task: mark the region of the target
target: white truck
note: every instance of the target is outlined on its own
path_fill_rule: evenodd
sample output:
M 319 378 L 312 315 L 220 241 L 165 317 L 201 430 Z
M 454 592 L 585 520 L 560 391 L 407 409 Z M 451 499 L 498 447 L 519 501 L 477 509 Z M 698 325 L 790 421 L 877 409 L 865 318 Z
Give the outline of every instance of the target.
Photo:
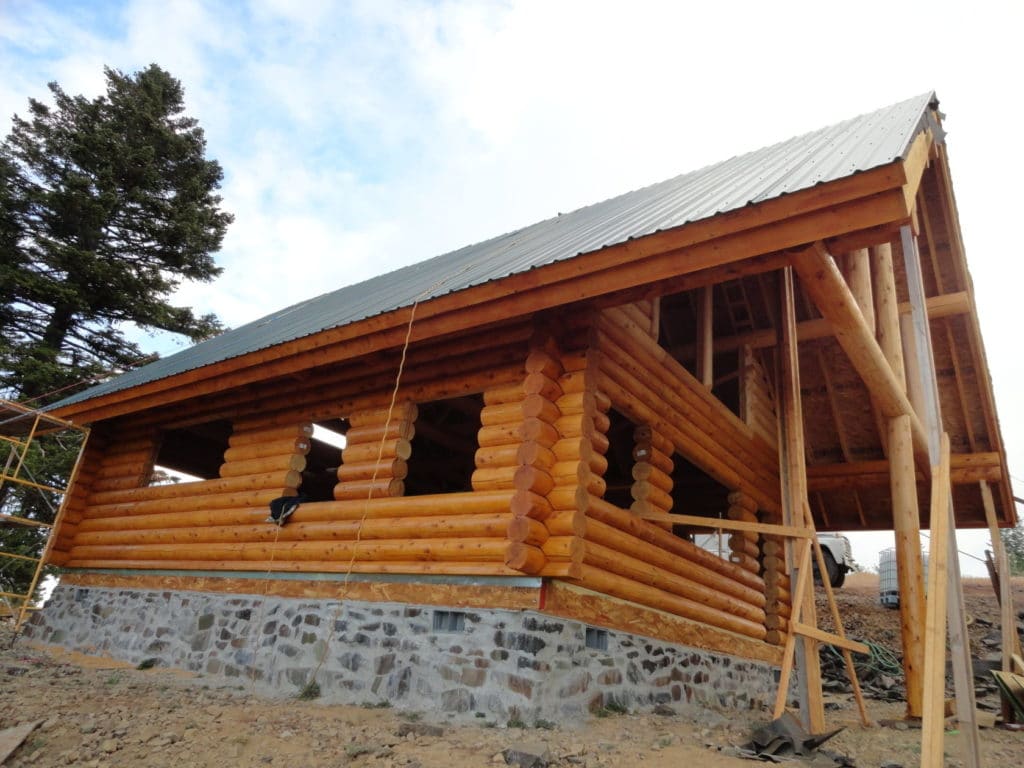
M 821 547 L 830 585 L 835 588 L 841 587 L 844 583 L 846 574 L 854 569 L 854 563 L 850 541 L 844 535 L 836 533 L 818 533 L 818 541 Z M 694 536 L 694 543 L 706 550 L 726 559 L 729 557 L 728 534 L 709 533 Z M 818 570 L 815 563 L 815 578 L 820 581 Z

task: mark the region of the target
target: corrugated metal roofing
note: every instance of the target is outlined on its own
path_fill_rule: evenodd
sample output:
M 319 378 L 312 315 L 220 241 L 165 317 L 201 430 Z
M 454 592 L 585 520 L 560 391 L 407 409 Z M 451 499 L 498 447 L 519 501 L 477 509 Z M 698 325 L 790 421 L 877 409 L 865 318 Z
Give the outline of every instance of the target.
M 70 397 L 53 406 L 58 407 L 129 388 L 358 321 L 402 307 L 506 277 L 634 239 L 704 219 L 879 167 L 904 157 L 936 97 L 927 93 L 891 106 L 625 194 L 426 261 L 306 300 Z

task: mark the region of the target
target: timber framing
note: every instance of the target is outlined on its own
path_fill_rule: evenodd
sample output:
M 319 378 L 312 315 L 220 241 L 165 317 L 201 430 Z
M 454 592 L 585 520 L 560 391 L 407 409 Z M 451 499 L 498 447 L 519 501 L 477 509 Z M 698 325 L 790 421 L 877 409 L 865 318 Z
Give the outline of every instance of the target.
M 684 211 L 659 231 L 619 230 L 606 243 L 581 238 L 578 251 L 517 272 L 471 248 L 431 265 L 448 294 L 404 286 L 369 315 L 191 366 L 165 361 L 167 374 L 99 387 L 57 404 L 56 415 L 93 427 L 78 477 L 67 498 L 50 557 L 77 584 L 244 593 L 260 577 L 259 593 L 531 610 L 785 666 L 794 647 L 812 690 L 817 643 L 836 637 L 817 630 L 808 574 L 814 530 L 895 529 L 901 533 L 903 576 L 920 582 L 910 551 L 929 518 L 930 462 L 917 351 L 931 356 L 953 450 L 950 470 L 956 523 L 965 527 L 1015 523 L 1006 465 L 956 215 L 937 101 L 919 98 L 898 106 L 899 122 L 855 118 L 850 127 L 894 148 L 888 160 L 782 192 L 742 190 L 742 204 L 689 217 Z M 903 257 L 906 227 L 916 227 L 926 296 L 913 307 Z M 267 523 L 267 505 L 279 497 L 302 497 L 286 525 Z M 695 544 L 696 533 L 722 530 L 729 550 L 721 557 Z M 167 485 L 153 483 L 158 466 L 185 470 L 199 479 Z M 911 324 L 926 312 L 934 349 L 918 350 Z M 540 224 L 565 240 L 580 235 L 559 220 Z M 491 277 L 462 285 L 461 273 L 476 269 Z M 753 183 L 735 169 L 722 183 Z M 343 448 L 325 441 L 324 429 L 342 438 Z M 259 323 L 231 333 L 259 335 Z M 742 172 L 759 179 L 759 165 Z

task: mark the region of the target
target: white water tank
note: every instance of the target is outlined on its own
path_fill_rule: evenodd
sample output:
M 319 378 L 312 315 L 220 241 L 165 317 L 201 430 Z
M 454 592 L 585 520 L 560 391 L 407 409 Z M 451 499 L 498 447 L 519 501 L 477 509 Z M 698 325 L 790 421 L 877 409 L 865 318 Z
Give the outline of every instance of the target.
M 878 571 L 879 575 L 879 592 L 881 604 L 893 608 L 898 607 L 900 603 L 896 555 L 895 548 L 888 548 L 880 552 Z M 923 576 L 926 582 L 928 570 L 928 552 L 922 552 L 922 558 Z

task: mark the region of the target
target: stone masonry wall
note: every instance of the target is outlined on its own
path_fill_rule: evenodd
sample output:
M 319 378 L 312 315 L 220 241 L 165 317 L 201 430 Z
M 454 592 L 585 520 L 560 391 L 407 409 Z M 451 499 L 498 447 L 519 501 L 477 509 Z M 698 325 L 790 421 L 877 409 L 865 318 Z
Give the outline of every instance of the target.
M 602 706 L 634 709 L 665 702 L 680 711 L 759 709 L 771 703 L 776 685 L 773 668 L 765 664 L 719 655 L 615 631 L 606 631 L 532 611 L 452 609 L 391 603 L 318 600 L 201 593 L 61 586 L 25 630 L 31 641 L 140 663 L 144 660 L 249 684 L 252 675 L 261 694 L 284 696 L 299 694 L 316 675 L 322 701 L 353 704 L 389 703 L 399 709 L 423 712 L 432 717 L 487 718 L 493 721 L 580 718 Z

